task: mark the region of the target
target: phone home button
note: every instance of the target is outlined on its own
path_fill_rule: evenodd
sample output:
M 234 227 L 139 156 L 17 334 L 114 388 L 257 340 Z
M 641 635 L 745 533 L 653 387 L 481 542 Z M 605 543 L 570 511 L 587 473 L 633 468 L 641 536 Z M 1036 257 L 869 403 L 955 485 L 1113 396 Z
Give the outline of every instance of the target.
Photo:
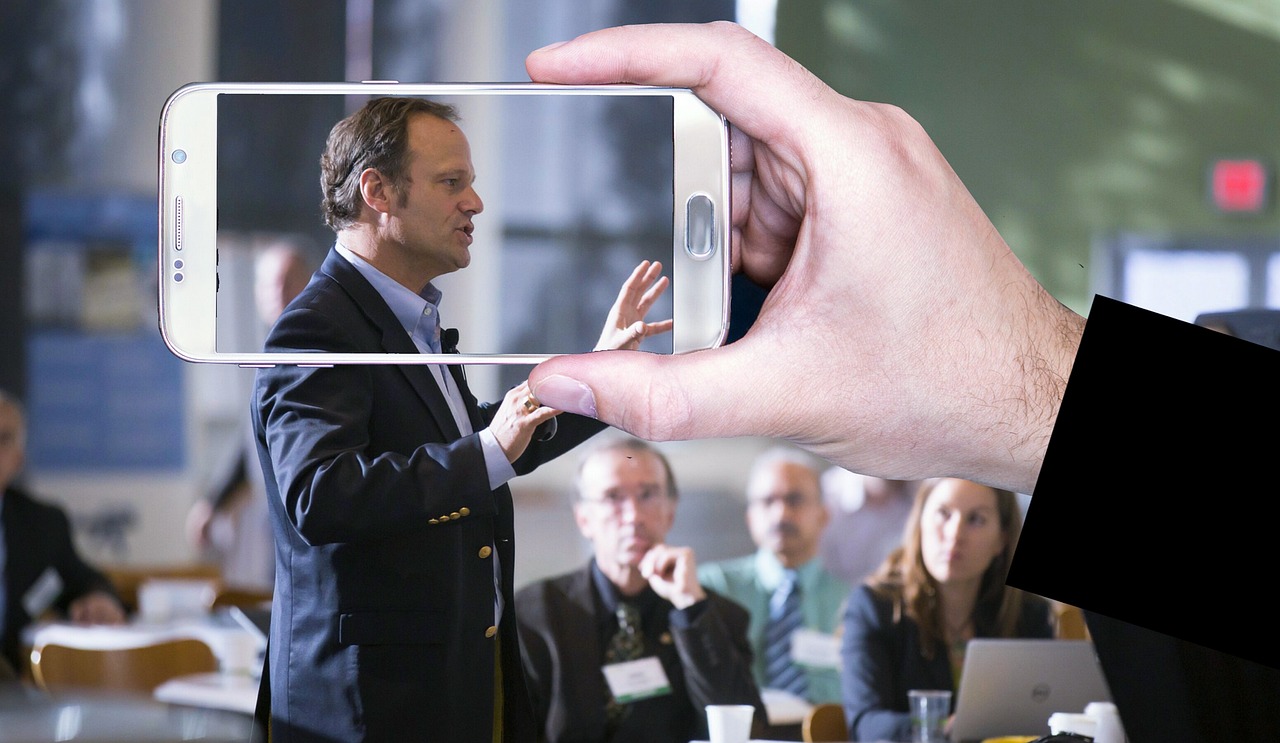
M 686 221 L 685 248 L 690 256 L 699 260 L 705 260 L 713 255 L 716 247 L 715 236 L 714 204 L 708 195 L 702 194 L 695 194 L 686 201 Z

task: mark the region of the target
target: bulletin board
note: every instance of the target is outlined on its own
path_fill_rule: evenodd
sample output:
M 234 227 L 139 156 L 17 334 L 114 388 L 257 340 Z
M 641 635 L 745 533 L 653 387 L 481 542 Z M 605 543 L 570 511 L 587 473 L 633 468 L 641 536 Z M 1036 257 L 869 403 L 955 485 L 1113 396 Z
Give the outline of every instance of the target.
M 154 197 L 43 192 L 30 195 L 25 205 L 24 300 L 28 372 L 28 468 L 44 472 L 178 470 L 185 465 L 183 362 L 169 352 L 158 332 L 156 278 L 157 215 Z

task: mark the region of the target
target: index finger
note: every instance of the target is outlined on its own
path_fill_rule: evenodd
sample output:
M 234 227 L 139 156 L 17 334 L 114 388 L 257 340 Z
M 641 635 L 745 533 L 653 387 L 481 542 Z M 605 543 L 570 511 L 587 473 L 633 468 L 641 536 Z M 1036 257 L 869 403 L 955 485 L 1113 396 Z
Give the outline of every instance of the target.
M 756 139 L 767 139 L 796 120 L 795 113 L 825 85 L 818 78 L 765 41 L 734 22 L 720 21 L 704 24 L 653 24 L 622 26 L 599 30 L 531 52 L 526 59 L 526 69 L 533 82 L 569 84 L 633 83 L 690 88 L 707 104 L 730 119 L 735 126 Z

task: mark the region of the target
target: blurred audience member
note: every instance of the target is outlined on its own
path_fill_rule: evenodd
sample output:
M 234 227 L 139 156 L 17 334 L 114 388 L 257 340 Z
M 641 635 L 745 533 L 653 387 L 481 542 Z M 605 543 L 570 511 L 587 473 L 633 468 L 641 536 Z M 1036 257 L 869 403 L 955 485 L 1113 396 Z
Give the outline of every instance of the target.
M 1045 599 L 1004 585 L 1022 525 L 1016 496 L 1011 492 L 956 478 L 935 478 L 921 482 L 901 545 L 864 584 L 854 587 L 845 610 L 842 644 L 844 706 L 852 740 L 907 740 L 910 729 L 906 692 L 911 689 L 957 689 L 966 643 L 976 637 L 1053 637 L 1050 606 Z
M 52 611 L 75 622 L 98 624 L 119 624 L 125 621 L 125 610 L 114 588 L 106 577 L 81 559 L 74 546 L 69 520 L 61 508 L 38 501 L 16 483 L 25 461 L 26 429 L 25 414 L 19 400 L 0 389 L 0 566 L 0 653 L 12 669 L 25 667 L 20 652 L 23 632 L 31 622 Z
M 760 455 L 752 466 L 746 489 L 746 522 L 757 550 L 753 555 L 704 565 L 699 570 L 700 583 L 744 605 L 751 614 L 749 633 L 755 657 L 753 669 L 758 684 L 764 688 L 784 690 L 812 703 L 841 702 L 838 668 L 839 645 L 834 633 L 839 626 L 841 606 L 848 596 L 851 586 L 826 570 L 818 556 L 819 544 L 829 520 L 820 485 L 821 466 L 812 456 L 790 446 L 779 446 Z
M 262 474 L 250 425 L 246 416 L 241 434 L 243 441 L 225 474 L 219 479 L 217 487 L 194 503 L 188 514 L 186 528 L 189 543 L 198 550 L 210 552 L 219 562 L 223 581 L 229 585 L 245 589 L 270 591 L 274 583 L 274 544 L 266 506 Z M 272 243 L 257 254 L 254 267 L 254 296 L 262 334 L 271 327 L 287 305 L 307 284 L 312 273 L 312 262 L 303 243 L 290 237 Z
M 583 569 L 526 586 L 514 598 L 525 671 L 540 731 L 539 739 L 556 743 L 568 741 L 680 743 L 707 738 L 706 704 L 750 704 L 756 706 L 755 725 L 764 723 L 763 705 L 751 673 L 751 650 L 746 635 L 749 618 L 741 606 L 698 585 L 694 551 L 663 542 L 674 522 L 678 493 L 667 458 L 648 443 L 627 437 L 607 441 L 586 453 L 579 463 L 573 512 L 579 530 L 593 545 L 594 556 Z
M 901 542 L 903 530 L 912 507 L 912 497 L 918 484 L 916 480 L 893 480 L 857 474 L 840 467 L 830 467 L 822 473 L 822 489 L 832 521 L 821 540 L 820 554 L 826 569 L 851 585 L 856 585 L 868 577 Z
M 1248 308 L 1233 311 L 1202 313 L 1196 317 L 1195 324 L 1238 338 L 1262 345 L 1275 350 L 1280 350 L 1280 309 L 1262 308 Z

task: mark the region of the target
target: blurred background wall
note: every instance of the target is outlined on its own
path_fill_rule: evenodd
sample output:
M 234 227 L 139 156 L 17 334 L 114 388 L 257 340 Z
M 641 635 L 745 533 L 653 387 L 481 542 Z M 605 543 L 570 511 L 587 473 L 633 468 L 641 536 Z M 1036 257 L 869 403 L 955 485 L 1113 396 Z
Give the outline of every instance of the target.
M 526 80 L 522 59 L 529 50 L 594 28 L 628 22 L 740 19 L 847 96 L 899 104 L 922 123 L 1022 260 L 1067 306 L 1086 314 L 1093 293 L 1107 294 L 1188 320 L 1205 311 L 1280 305 L 1279 224 L 1272 187 L 1280 149 L 1272 128 L 1280 118 L 1280 0 L 973 0 L 963 3 L 894 0 L 557 0 L 11 0 L 0 6 L 0 372 L 0 384 L 24 397 L 32 419 L 28 485 L 71 511 L 85 553 L 99 562 L 153 564 L 193 560 L 179 528 L 185 513 L 237 445 L 251 371 L 185 364 L 168 354 L 155 331 L 156 128 L 165 97 L 186 82 L 209 80 Z M 665 444 L 686 491 L 673 540 L 692 543 L 706 560 L 749 551 L 739 497 L 747 464 L 769 441 L 730 439 Z M 567 510 L 572 455 L 514 483 L 522 523 L 520 581 L 577 565 L 586 554 Z M 250 143 L 280 160 L 278 183 L 245 183 L 244 204 L 270 205 L 276 189 L 314 189 L 316 153 L 291 151 L 287 126 Z M 310 229 L 305 217 L 264 210 L 247 216 L 245 230 Z

